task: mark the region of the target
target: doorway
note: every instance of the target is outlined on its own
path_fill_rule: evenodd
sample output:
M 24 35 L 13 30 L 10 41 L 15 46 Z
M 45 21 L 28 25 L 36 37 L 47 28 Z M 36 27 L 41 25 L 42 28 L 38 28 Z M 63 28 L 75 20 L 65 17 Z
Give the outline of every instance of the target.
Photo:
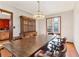
M 12 40 L 13 36 L 13 13 L 9 11 L 2 9 L 0 9 L 0 36 L 3 38 L 0 38 L 2 40 L 6 40 L 7 38 L 10 42 Z

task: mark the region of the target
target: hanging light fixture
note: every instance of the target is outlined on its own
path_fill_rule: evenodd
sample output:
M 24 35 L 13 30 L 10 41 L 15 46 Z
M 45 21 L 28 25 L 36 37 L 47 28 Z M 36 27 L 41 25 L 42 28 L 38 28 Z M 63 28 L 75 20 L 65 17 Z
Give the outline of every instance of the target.
M 38 9 L 37 14 L 32 17 L 35 19 L 44 19 L 45 18 L 45 14 L 44 16 L 40 10 L 40 1 L 37 1 L 38 5 Z

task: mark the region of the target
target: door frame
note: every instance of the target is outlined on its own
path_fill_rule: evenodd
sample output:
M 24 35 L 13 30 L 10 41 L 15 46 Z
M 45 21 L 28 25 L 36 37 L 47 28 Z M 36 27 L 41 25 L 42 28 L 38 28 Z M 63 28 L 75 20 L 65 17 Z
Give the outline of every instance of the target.
M 9 40 L 11 41 L 13 38 L 13 13 L 11 12 L 0 8 L 0 11 L 3 12 L 10 14 L 10 20 L 11 18 L 10 22 L 9 31 Z

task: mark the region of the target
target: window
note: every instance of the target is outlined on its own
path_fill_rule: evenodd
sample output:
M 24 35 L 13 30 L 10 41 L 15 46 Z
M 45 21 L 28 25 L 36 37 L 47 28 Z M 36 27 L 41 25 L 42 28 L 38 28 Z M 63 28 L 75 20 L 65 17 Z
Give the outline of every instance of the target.
M 60 33 L 60 16 L 56 16 L 58 17 L 54 17 L 47 19 L 47 32 L 50 33 Z

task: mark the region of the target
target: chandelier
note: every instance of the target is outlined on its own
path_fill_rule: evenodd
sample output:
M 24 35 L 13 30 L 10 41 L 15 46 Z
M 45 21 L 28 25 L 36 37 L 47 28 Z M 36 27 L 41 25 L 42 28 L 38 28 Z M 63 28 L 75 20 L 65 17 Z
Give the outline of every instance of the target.
M 33 17 L 35 19 L 44 19 L 45 18 L 45 14 L 44 16 L 40 10 L 40 1 L 37 1 L 38 5 L 37 15 L 36 13 Z

